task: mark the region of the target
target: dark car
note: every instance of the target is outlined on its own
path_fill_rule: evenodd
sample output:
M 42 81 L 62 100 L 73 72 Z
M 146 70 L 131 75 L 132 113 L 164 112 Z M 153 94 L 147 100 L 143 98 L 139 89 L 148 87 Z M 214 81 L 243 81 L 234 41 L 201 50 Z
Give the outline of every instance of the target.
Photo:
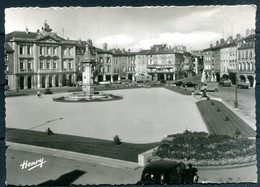
M 159 160 L 161 161 L 157 161 L 153 162 L 145 167 L 142 173 L 141 180 L 136 183 L 140 185 L 163 184 L 185 184 L 189 183 L 187 179 L 186 168 L 185 164 L 181 162 L 179 163 L 171 161 Z M 196 183 L 197 181 L 198 180 L 193 181 L 194 176 L 192 176 L 192 183 Z
M 243 81 L 238 81 L 237 83 L 237 87 L 243 89 L 248 89 L 249 88 L 249 84 Z
M 219 86 L 227 87 L 231 87 L 231 85 L 232 85 L 230 80 L 222 79 L 219 81 Z
M 198 85 L 196 84 L 195 84 L 192 82 L 187 82 L 182 85 L 185 87 L 194 87 Z
M 46 88 L 44 92 L 44 94 L 53 94 L 53 93 L 50 88 Z
M 173 83 L 175 86 L 183 86 L 183 82 L 181 81 L 177 81 Z

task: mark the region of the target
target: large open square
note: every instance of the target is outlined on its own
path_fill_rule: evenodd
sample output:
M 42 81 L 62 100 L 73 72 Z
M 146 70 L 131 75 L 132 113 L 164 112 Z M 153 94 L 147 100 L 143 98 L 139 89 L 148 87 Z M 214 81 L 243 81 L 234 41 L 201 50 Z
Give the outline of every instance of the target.
M 115 135 L 119 135 L 123 142 L 138 143 L 158 142 L 168 135 L 182 132 L 187 129 L 191 131 L 203 131 L 207 132 L 207 128 L 203 121 L 195 103 L 197 101 L 194 97 L 181 95 L 163 88 L 141 88 L 137 89 L 129 89 L 125 90 L 107 91 L 111 93 L 124 96 L 122 100 L 115 101 L 84 103 L 67 103 L 53 102 L 52 97 L 63 94 L 43 95 L 41 99 L 36 96 L 12 97 L 6 99 L 6 126 L 12 128 L 17 128 L 34 130 L 39 131 L 45 131 L 48 127 L 55 133 L 74 135 L 103 139 L 112 140 Z

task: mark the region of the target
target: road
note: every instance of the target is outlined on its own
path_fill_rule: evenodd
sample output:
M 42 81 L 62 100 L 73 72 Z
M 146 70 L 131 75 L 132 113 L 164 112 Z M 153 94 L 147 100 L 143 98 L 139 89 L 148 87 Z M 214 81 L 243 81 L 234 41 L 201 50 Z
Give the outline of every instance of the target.
M 46 155 L 27 152 L 19 150 L 15 150 L 8 148 L 7 151 L 7 183 L 11 185 L 56 185 L 60 184 L 65 185 L 75 184 L 73 185 L 88 184 L 135 184 L 140 179 L 141 173 L 143 168 L 127 169 L 118 168 L 96 164 L 86 162 Z M 200 182 L 222 183 L 232 182 L 230 183 L 247 182 L 257 182 L 257 169 L 255 165 L 241 168 L 229 169 L 199 169 Z M 31 162 L 39 159 L 43 157 L 45 162 L 41 167 L 37 167 L 29 171 L 28 168 L 22 169 L 20 165 L 25 161 Z

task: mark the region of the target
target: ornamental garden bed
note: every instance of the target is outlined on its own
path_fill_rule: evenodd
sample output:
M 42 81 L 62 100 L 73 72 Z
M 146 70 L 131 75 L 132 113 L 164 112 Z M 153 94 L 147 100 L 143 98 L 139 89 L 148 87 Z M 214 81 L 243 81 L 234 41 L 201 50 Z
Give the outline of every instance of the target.
M 153 152 L 153 156 L 157 159 L 162 159 L 173 160 L 178 162 L 191 163 L 197 166 L 210 166 L 237 165 L 256 161 L 256 143 L 254 139 L 249 139 L 245 137 L 238 135 L 234 137 L 223 135 L 210 134 L 203 132 L 192 132 L 186 130 L 184 133 L 171 135 L 164 139 L 162 144 Z
M 214 100 L 201 100 L 203 101 L 196 102 L 196 104 L 204 121 L 207 126 L 209 133 L 214 134 L 222 135 L 235 136 L 238 132 L 240 136 L 248 137 L 254 137 L 256 136 L 256 132 L 246 123 L 222 103 L 218 101 Z
M 184 95 L 192 95 L 192 91 L 190 91 L 190 90 L 179 87 L 169 86 L 165 86 L 165 88 L 178 93 Z

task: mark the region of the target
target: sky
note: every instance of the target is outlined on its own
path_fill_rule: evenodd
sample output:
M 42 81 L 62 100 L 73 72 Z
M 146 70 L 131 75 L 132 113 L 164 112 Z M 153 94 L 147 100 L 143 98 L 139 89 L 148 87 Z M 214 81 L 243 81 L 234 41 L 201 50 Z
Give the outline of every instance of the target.
M 149 49 L 152 45 L 159 44 L 167 44 L 168 46 L 185 45 L 188 50 L 201 50 L 209 47 L 211 43 L 215 44 L 217 40 L 231 36 L 235 37 L 237 33 L 246 36 L 246 29 L 255 29 L 256 6 L 252 5 L 242 6 L 218 6 L 158 7 L 143 7 L 139 8 L 129 7 L 116 7 L 112 8 L 96 7 L 92 7 L 44 8 L 9 8 L 5 10 L 5 32 L 8 33 L 15 31 L 25 31 L 26 27 L 31 32 L 35 32 L 42 27 L 46 19 L 49 25 L 58 35 L 66 39 L 79 40 L 77 39 L 86 40 L 91 39 L 94 46 L 102 48 L 103 43 L 107 43 L 109 49 L 116 48 L 121 48 L 130 49 L 137 52 L 141 49 Z

